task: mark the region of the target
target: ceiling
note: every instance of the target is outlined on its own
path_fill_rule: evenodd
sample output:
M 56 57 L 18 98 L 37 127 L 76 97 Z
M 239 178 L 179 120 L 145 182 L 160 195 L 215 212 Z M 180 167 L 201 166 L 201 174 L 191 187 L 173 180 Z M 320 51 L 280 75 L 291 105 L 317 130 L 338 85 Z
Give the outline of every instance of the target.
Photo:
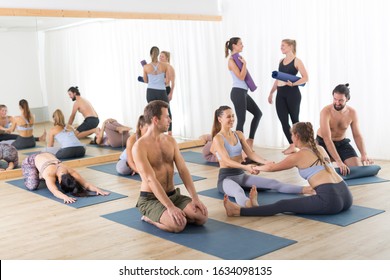
M 96 18 L 92 19 L 82 18 L 51 17 L 24 17 L 4 16 L 0 16 L 0 32 L 24 32 L 41 31 L 45 31 L 67 27 L 77 25 L 83 24 L 87 22 L 108 20 L 112 19 L 100 19 Z

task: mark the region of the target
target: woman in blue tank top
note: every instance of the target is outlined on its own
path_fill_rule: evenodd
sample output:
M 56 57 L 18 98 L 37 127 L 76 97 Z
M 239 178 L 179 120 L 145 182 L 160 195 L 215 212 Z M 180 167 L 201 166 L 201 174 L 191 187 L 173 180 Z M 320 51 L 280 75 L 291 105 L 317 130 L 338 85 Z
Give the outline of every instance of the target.
M 244 132 L 244 126 L 246 119 L 246 111 L 249 111 L 253 116 L 252 122 L 251 122 L 249 135 L 247 142 L 252 149 L 253 145 L 255 134 L 262 116 L 262 112 L 261 111 L 255 102 L 248 94 L 248 86 L 244 80 L 247 73 L 246 62 L 242 56 L 239 58 L 243 64 L 241 71 L 236 64 L 232 57 L 235 53 L 240 53 L 243 49 L 243 45 L 241 39 L 237 37 L 234 37 L 225 43 L 225 57 L 229 57 L 229 49 L 230 51 L 230 56 L 228 62 L 228 68 L 232 76 L 233 82 L 230 98 L 233 103 L 237 117 L 237 123 L 236 130 Z
M 307 82 L 308 80 L 308 75 L 303 63 L 300 59 L 296 57 L 296 40 L 284 39 L 281 45 L 281 51 L 286 57 L 279 62 L 279 72 L 287 73 L 295 76 L 299 72 L 301 76 L 299 80 L 293 83 L 290 81 L 284 82 L 279 80 L 275 80 L 267 101 L 271 104 L 273 103 L 273 94 L 277 89 L 276 106 L 276 110 L 283 129 L 283 131 L 290 145 L 287 149 L 282 152 L 285 154 L 290 154 L 296 152 L 295 147 L 291 138 L 289 119 L 291 119 L 292 124 L 299 122 L 299 117 L 301 98 L 301 94 L 298 86 Z
M 64 116 L 61 110 L 56 109 L 53 114 L 54 126 L 49 130 L 47 148 L 43 150 L 49 152 L 55 155 L 59 159 L 79 158 L 84 156 L 86 151 L 84 143 L 83 145 L 76 136 L 72 127 L 66 125 Z M 58 142 L 59 146 L 55 146 L 55 140 Z
M 242 132 L 232 130 L 235 118 L 232 109 L 227 106 L 222 106 L 215 111 L 212 131 L 213 143 L 219 163 L 220 167 L 217 185 L 219 192 L 235 198 L 236 202 L 243 207 L 252 207 L 258 205 L 256 201 L 247 197 L 243 189 L 250 190 L 252 187 L 266 190 L 270 189 L 285 193 L 311 193 L 313 189 L 290 184 L 282 183 L 276 180 L 264 178 L 256 175 L 260 172 L 255 169 L 255 165 L 242 165 L 242 151 L 244 151 L 251 160 L 259 163 L 266 164 L 270 162 L 255 153 L 249 146 L 244 137 Z M 249 172 L 251 175 L 245 173 L 245 171 Z
M 266 171 L 271 172 L 285 170 L 297 167 L 302 177 L 308 180 L 309 185 L 314 189 L 316 195 L 306 196 L 302 196 L 291 199 L 283 199 L 274 203 L 260 206 L 244 207 L 229 201 L 227 197 L 224 198 L 224 205 L 228 216 L 265 216 L 274 215 L 280 213 L 313 214 L 313 215 L 322 214 L 326 215 L 339 213 L 348 209 L 351 207 L 353 199 L 346 183 L 338 174 L 330 163 L 329 157 L 324 149 L 315 142 L 313 129 L 311 123 L 300 122 L 293 125 L 292 130 L 292 135 L 293 143 L 300 149 L 298 152 L 291 154 L 279 163 L 268 163 L 262 166 L 253 167 L 254 169 L 261 172 Z M 257 192 L 256 188 L 252 188 L 250 195 L 250 199 L 254 201 L 258 201 Z
M 155 46 L 151 48 L 150 53 L 151 59 L 151 63 L 144 65 L 143 70 L 143 76 L 144 82 L 148 84 L 147 89 L 147 101 L 148 103 L 154 100 L 161 100 L 169 103 L 168 97 L 166 91 L 166 85 L 170 80 L 168 68 L 168 64 L 163 62 L 158 62 L 159 53 L 159 48 Z

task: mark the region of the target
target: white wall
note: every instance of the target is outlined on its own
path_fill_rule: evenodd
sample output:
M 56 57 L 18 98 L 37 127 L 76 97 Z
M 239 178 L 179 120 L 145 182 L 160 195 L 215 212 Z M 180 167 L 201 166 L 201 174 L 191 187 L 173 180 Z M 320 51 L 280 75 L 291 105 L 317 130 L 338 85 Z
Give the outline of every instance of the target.
M 27 99 L 31 108 L 43 106 L 43 102 L 40 84 L 37 41 L 37 36 L 35 32 L 0 32 L 0 85 L 1 91 L 0 104 L 4 104 L 8 107 L 10 115 L 15 115 L 20 113 L 18 103 L 20 99 Z
M 99 11 L 122 12 L 158 13 L 200 14 L 205 15 L 219 15 L 220 13 L 218 5 L 219 1 L 217 0 L 80 0 L 33 0 L 0 0 L 0 7 L 7 8 L 23 8 L 38 9 L 81 10 Z

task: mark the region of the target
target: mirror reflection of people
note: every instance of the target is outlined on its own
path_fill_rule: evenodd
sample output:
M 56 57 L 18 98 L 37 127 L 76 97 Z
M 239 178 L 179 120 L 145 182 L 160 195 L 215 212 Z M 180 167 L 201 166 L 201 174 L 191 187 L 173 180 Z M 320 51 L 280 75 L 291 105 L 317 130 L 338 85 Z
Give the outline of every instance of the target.
M 19 102 L 19 107 L 21 114 L 13 118 L 13 122 L 9 131 L 12 132 L 16 130 L 18 134 L 15 140 L 8 140 L 5 142 L 13 145 L 17 149 L 21 149 L 32 148 L 36 146 L 36 141 L 33 135 L 33 131 L 34 127 L 35 119 L 34 115 L 31 112 L 29 106 L 28 101 L 22 98 Z M 46 131 L 40 138 L 41 141 L 45 141 L 46 137 Z
M 168 64 L 168 69 L 170 80 L 166 79 L 166 91 L 168 98 L 169 103 L 172 100 L 175 87 L 175 71 L 173 67 L 170 63 L 171 54 L 167 51 L 161 51 L 159 58 L 159 61 L 163 62 Z M 172 109 L 168 108 L 169 115 L 171 120 L 170 126 L 168 130 L 168 134 L 172 136 L 172 115 L 171 110 Z
M 74 196 L 89 196 L 88 191 L 93 192 L 94 195 L 109 195 L 109 192 L 101 190 L 93 184 L 87 181 L 75 170 L 65 165 L 51 153 L 44 152 L 33 154 L 24 159 L 22 163 L 22 171 L 26 188 L 32 191 L 37 189 L 41 180 L 44 180 L 49 191 L 56 197 L 63 200 L 64 203 L 73 203 L 78 199 L 66 194 L 68 193 Z M 59 183 L 61 190 L 56 186 L 56 180 Z
M 9 144 L 3 143 L 0 142 L 0 161 L 5 162 L 7 166 L 4 168 L 0 167 L 0 171 L 11 170 L 17 167 L 18 167 L 18 152 L 15 147 Z
M 84 138 L 94 133 L 96 128 L 99 124 L 99 120 L 98 115 L 89 101 L 82 97 L 79 90 L 77 86 L 75 87 L 70 87 L 68 90 L 68 94 L 71 100 L 75 102 L 73 106 L 71 114 L 68 121 L 68 125 L 71 126 L 73 123 L 77 112 L 79 112 L 83 115 L 84 119 L 83 123 L 75 129 L 75 134 L 79 139 Z

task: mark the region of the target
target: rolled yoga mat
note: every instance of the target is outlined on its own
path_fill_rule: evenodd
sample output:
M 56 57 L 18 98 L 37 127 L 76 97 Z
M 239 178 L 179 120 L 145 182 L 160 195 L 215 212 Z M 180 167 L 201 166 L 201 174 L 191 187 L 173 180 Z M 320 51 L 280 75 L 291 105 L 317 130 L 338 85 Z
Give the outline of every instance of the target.
M 138 76 L 138 78 L 137 78 L 139 82 L 144 82 L 144 80 L 142 76 Z M 140 62 L 142 66 L 143 67 L 147 64 L 146 60 L 143 60 Z
M 300 77 L 286 73 L 277 71 L 273 71 L 272 74 L 272 78 L 283 81 L 285 82 L 290 81 L 293 83 L 302 78 Z M 302 84 L 298 86 L 303 86 L 306 84 Z
M 336 172 L 341 175 L 341 176 L 349 186 L 368 184 L 385 182 L 389 181 L 389 180 L 378 177 L 377 174 L 381 168 L 380 166 L 376 165 L 369 165 L 367 166 L 357 166 L 349 167 L 350 169 L 350 173 L 344 176 L 340 174 L 340 170 L 339 168 L 335 168 Z
M 245 77 L 245 81 L 249 88 L 252 92 L 256 90 L 257 88 L 257 87 L 254 82 L 248 70 L 247 69 L 247 73 Z M 236 53 L 232 55 L 232 57 L 236 64 L 241 71 L 243 64 L 239 59 L 239 55 L 240 54 Z

